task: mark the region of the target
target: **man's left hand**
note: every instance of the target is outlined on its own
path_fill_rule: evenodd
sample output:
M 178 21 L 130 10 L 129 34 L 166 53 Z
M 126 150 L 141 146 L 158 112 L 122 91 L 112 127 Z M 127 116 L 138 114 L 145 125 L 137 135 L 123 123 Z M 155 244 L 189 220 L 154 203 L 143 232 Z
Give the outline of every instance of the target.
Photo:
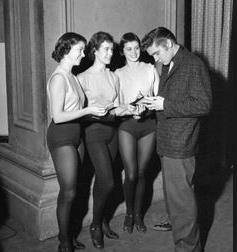
M 159 111 L 164 109 L 164 98 L 160 96 L 156 96 L 154 97 L 145 97 L 143 98 L 141 103 L 146 106 L 149 110 L 155 110 Z

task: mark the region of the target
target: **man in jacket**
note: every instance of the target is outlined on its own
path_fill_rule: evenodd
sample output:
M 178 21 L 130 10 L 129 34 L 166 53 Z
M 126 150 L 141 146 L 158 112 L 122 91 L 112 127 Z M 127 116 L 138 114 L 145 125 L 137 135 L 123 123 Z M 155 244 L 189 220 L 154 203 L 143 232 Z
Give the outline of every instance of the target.
M 171 221 L 174 243 L 176 252 L 200 252 L 201 249 L 198 224 L 197 223 L 197 210 L 192 180 L 195 169 L 195 155 L 197 147 L 200 123 L 200 118 L 210 112 L 212 98 L 209 75 L 207 70 L 203 62 L 199 58 L 177 43 L 176 38 L 171 31 L 163 27 L 158 27 L 147 34 L 142 40 L 142 48 L 158 62 L 162 63 L 162 72 L 160 78 L 160 82 L 158 96 L 154 97 L 147 97 L 142 101 L 148 109 L 157 111 L 157 151 L 160 157 L 161 161 L 165 200 L 169 217 Z

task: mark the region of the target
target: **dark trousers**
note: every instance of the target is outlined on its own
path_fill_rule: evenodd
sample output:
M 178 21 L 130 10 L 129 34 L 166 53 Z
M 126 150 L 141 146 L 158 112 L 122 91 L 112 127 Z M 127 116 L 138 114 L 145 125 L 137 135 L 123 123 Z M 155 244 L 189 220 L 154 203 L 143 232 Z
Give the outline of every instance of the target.
M 200 252 L 201 250 L 200 242 L 199 237 L 199 229 L 197 223 L 197 210 L 194 192 L 193 190 L 192 179 L 194 173 L 195 167 L 195 157 L 192 157 L 184 159 L 175 159 L 163 156 L 161 159 L 161 163 L 163 180 L 164 192 L 164 196 L 169 217 L 171 221 L 172 227 L 173 236 L 175 247 L 175 252 Z

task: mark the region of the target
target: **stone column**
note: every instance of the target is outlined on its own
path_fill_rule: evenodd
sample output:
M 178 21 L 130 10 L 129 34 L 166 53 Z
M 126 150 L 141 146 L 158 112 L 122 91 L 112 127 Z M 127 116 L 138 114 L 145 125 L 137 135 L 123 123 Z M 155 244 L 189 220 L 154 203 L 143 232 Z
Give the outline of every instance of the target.
M 56 234 L 57 228 L 55 211 L 58 186 L 54 170 L 46 144 L 46 132 L 48 121 L 46 92 L 44 47 L 43 4 L 42 0 L 28 0 L 22 1 L 14 0 L 4 1 L 5 45 L 6 43 L 6 70 L 8 110 L 9 122 L 9 142 L 4 144 L 0 144 L 0 182 L 1 186 L 7 194 L 7 207 L 10 215 L 19 220 L 26 230 L 32 233 L 41 240 L 47 238 Z

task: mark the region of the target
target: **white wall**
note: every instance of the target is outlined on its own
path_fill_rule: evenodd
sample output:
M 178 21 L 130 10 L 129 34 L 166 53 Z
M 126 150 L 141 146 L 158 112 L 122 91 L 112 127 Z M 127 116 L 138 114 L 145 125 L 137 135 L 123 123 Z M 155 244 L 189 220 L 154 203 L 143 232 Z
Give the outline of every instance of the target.
M 0 43 L 0 85 L 0 136 L 4 136 L 8 135 L 8 124 L 7 107 L 7 103 L 6 84 L 6 77 L 5 58 L 5 43 Z

